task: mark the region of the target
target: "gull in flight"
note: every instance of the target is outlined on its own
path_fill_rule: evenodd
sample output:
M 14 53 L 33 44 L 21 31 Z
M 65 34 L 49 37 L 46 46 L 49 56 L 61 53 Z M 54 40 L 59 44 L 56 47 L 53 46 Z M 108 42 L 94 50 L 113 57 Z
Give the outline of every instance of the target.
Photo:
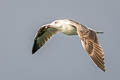
M 56 20 L 49 24 L 44 25 L 40 27 L 40 28 L 36 34 L 34 40 L 33 48 L 32 50 L 32 54 L 33 54 L 45 44 L 52 36 L 53 35 L 59 32 L 62 32 L 63 34 L 71 36 L 72 35 L 77 35 L 79 36 L 83 47 L 86 51 L 93 61 L 99 68 L 105 72 L 105 68 L 104 57 L 102 48 L 98 41 L 97 33 L 104 33 L 102 32 L 97 32 L 84 26 L 85 25 L 79 24 L 79 23 L 69 19 L 64 19 L 60 20 Z

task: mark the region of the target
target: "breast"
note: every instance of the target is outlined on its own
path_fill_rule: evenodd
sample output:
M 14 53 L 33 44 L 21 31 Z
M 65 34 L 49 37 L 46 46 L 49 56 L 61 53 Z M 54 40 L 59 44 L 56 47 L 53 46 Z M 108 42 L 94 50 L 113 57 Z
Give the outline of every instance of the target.
M 76 28 L 70 25 L 64 25 L 63 28 L 62 32 L 67 35 L 77 35 L 77 33 Z

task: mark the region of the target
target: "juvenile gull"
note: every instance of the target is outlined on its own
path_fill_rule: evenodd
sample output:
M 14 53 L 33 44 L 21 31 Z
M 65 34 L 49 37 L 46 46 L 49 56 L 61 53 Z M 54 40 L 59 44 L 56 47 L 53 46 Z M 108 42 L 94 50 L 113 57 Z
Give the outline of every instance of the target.
M 58 32 L 62 32 L 62 33 L 70 36 L 73 35 L 78 35 L 80 37 L 83 48 L 87 51 L 88 54 L 96 65 L 102 70 L 105 72 L 104 57 L 102 48 L 99 43 L 98 41 L 97 34 L 97 33 L 101 33 L 103 32 L 99 32 L 93 31 L 93 30 L 86 27 L 85 26 L 74 21 L 69 19 L 64 19 L 60 20 L 56 20 L 49 24 L 44 25 L 40 27 L 40 28 L 36 34 L 34 40 L 33 48 L 32 50 L 32 54 L 33 54 L 45 44 L 45 42 L 49 40 L 52 36 L 53 35 L 57 33 Z

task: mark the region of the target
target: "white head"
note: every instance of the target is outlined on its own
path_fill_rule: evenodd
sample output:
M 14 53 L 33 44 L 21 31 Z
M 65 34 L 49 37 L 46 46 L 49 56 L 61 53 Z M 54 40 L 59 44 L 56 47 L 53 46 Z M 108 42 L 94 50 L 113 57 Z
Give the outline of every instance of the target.
M 53 27 L 58 28 L 62 27 L 63 25 L 67 25 L 71 23 L 67 20 L 65 19 L 62 20 L 56 20 L 49 24 L 49 26 Z

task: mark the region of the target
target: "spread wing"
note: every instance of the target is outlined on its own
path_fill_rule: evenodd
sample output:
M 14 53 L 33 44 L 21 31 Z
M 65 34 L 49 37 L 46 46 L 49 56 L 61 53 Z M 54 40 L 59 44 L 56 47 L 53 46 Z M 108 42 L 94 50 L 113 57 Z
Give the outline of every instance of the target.
M 85 36 L 85 33 L 83 36 L 82 34 L 79 30 L 78 33 L 79 37 L 80 36 L 83 48 L 87 51 L 88 54 L 96 65 L 102 70 L 105 72 L 104 58 L 103 52 L 102 48 L 99 43 L 98 40 L 98 39 L 96 34 L 97 33 L 92 30 L 88 29 L 88 33 L 87 31 Z
M 57 31 L 55 28 L 49 27 L 46 25 L 45 25 L 41 27 L 40 28 L 36 34 L 34 40 L 34 42 L 32 50 L 32 54 L 34 54 L 38 49 L 42 47 L 45 43 L 46 42 L 53 36 L 51 35 L 54 35 Z

